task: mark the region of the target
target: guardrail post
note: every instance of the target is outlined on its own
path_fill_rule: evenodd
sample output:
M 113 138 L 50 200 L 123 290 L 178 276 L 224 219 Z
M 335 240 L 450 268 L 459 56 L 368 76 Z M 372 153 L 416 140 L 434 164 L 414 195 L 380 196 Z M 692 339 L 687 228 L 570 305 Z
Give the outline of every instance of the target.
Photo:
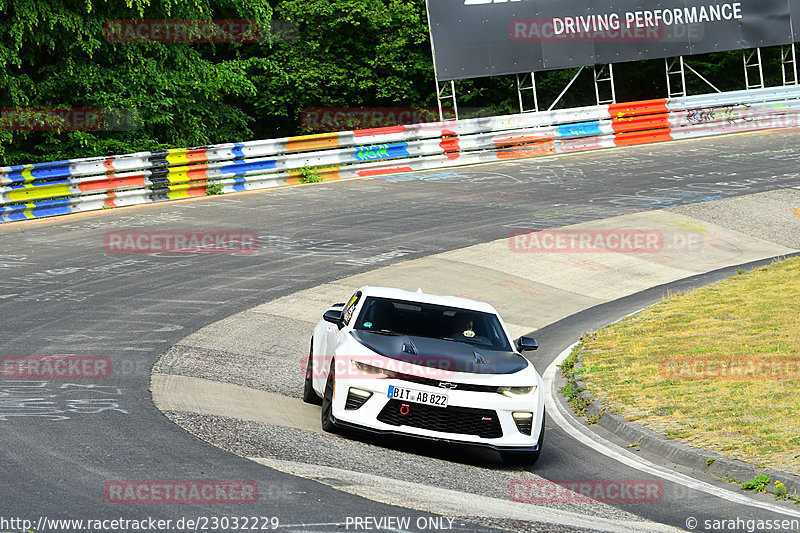
M 796 52 L 795 43 L 792 43 L 789 47 L 783 46 L 781 48 L 781 62 L 782 70 L 783 86 L 796 85 L 798 84 L 798 77 L 796 59 Z M 792 69 L 788 71 L 788 73 L 786 69 Z
M 685 68 L 683 55 L 676 58 L 665 58 L 666 75 L 668 98 L 683 97 L 687 96 L 685 76 Z M 673 89 L 674 85 L 677 88 Z
M 614 82 L 613 68 L 613 64 L 602 65 L 598 71 L 597 65 L 593 67 L 594 73 L 594 81 L 597 105 L 616 103 L 616 98 Z M 599 85 L 602 83 L 610 83 L 610 99 L 601 99 Z
M 535 72 L 531 72 L 521 75 L 516 73 L 517 89 L 518 97 L 519 101 L 520 113 L 533 112 L 538 112 L 539 108 L 538 97 L 536 87 Z M 524 96 L 523 91 L 526 91 L 531 90 L 533 101 L 533 108 L 526 109 L 524 103 Z
M 742 51 L 743 55 L 744 69 L 745 73 L 746 89 L 757 89 L 764 88 L 764 81 L 762 61 L 760 48 L 757 48 L 749 53 L 745 50 Z M 758 77 L 755 83 L 750 83 L 750 71 L 754 69 L 758 69 Z

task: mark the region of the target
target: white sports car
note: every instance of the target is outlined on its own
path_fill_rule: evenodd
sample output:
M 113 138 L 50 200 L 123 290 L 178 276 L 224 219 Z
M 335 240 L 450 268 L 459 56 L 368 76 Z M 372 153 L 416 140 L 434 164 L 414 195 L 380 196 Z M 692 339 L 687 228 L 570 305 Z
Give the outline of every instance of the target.
M 306 370 L 303 400 L 309 403 L 322 403 L 322 429 L 332 432 L 341 427 L 484 446 L 494 449 L 508 462 L 532 464 L 538 459 L 544 435 L 544 395 L 542 379 L 532 364 L 520 352 L 538 348 L 535 340 L 526 336 L 513 341 L 497 311 L 489 304 L 461 298 L 440 296 L 381 287 L 361 287 L 346 304 L 333 305 L 314 329 Z

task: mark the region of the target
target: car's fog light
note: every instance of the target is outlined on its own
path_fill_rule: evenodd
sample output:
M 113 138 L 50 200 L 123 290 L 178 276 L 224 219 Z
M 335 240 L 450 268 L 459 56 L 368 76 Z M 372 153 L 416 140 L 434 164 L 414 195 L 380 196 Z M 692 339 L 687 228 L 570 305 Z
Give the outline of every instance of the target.
M 531 435 L 532 429 L 533 413 L 529 412 L 513 412 L 512 416 L 519 431 L 524 434 Z
M 345 406 L 345 410 L 354 410 L 358 409 L 372 396 L 372 392 L 361 389 L 350 387 L 349 390 Z

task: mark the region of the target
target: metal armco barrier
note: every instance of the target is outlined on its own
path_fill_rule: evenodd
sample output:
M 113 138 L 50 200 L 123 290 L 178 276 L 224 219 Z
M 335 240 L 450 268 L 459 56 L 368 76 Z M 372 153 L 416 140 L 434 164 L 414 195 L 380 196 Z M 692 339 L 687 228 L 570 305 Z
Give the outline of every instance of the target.
M 0 167 L 0 222 L 14 221 L 205 195 L 209 184 L 220 185 L 223 193 L 269 188 L 299 182 L 302 168 L 314 168 L 324 180 L 374 176 L 568 152 L 631 145 L 763 129 L 800 126 L 800 85 L 669 99 L 664 99 L 485 118 L 390 127 L 200 147 L 4 167 Z

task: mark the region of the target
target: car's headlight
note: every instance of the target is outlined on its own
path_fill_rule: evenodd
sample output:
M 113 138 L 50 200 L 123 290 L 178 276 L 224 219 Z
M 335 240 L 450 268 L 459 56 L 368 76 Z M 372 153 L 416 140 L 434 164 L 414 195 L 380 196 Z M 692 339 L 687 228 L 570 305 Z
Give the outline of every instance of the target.
M 374 366 L 358 361 L 353 361 L 354 365 L 358 370 L 367 374 L 373 375 L 376 377 L 384 377 L 389 376 L 390 372 L 378 367 Z
M 521 396 L 528 395 L 535 391 L 537 387 L 536 386 L 508 387 L 500 386 L 502 387 L 498 387 L 497 392 L 504 395 L 508 397 L 517 397 Z

